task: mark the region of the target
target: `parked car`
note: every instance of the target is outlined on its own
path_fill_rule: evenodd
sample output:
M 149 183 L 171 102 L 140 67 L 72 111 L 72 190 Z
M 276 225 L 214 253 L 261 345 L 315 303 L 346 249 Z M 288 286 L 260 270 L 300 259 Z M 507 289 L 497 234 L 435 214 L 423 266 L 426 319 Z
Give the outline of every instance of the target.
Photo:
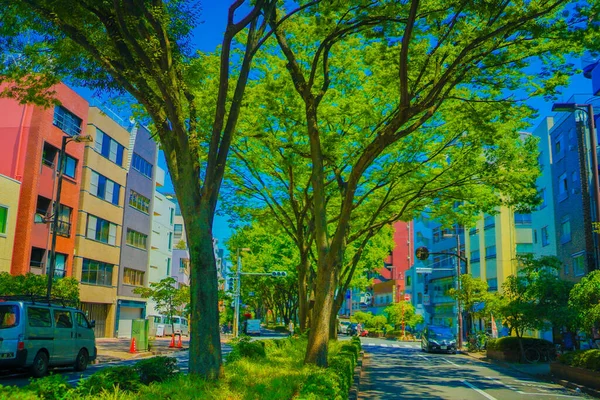
M 348 334 L 348 328 L 351 323 L 350 321 L 346 320 L 340 320 L 338 326 L 338 334 Z
M 450 327 L 441 326 L 427 326 L 423 331 L 421 339 L 421 347 L 422 351 L 430 352 L 437 351 L 456 354 L 456 338 Z
M 45 375 L 50 366 L 73 366 L 76 371 L 82 371 L 86 369 L 90 361 L 94 360 L 97 355 L 94 332 L 94 321 L 89 322 L 83 312 L 73 307 L 69 307 L 55 301 L 49 301 L 44 297 L 22 296 L 2 296 L 0 300 L 0 369 L 10 369 L 29 368 L 33 376 L 40 377 Z
M 245 333 L 248 335 L 256 335 L 260 336 L 261 334 L 261 320 L 259 319 L 250 319 L 246 321 L 245 328 Z

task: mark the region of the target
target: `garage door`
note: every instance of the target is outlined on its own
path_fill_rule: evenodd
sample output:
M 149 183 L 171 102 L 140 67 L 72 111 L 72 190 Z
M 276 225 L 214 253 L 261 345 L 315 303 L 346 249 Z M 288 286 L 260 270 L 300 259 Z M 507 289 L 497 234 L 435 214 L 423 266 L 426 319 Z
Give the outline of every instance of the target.
M 118 338 L 130 338 L 131 336 L 132 320 L 142 318 L 142 308 L 121 307 L 120 312 L 118 326 Z

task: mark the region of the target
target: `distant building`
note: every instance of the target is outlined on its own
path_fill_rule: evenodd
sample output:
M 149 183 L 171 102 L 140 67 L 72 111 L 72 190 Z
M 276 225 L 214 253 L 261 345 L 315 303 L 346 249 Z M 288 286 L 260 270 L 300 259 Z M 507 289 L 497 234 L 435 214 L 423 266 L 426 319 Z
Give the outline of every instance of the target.
M 0 174 L 21 183 L 18 210 L 12 209 L 17 215 L 16 230 L 12 239 L 14 243 L 12 252 L 11 273 L 15 275 L 31 272 L 41 274 L 47 272 L 51 242 L 51 227 L 49 223 L 56 212 L 59 219 L 56 244 L 56 264 L 55 277 L 70 276 L 72 272 L 73 258 L 77 225 L 76 213 L 79 207 L 79 196 L 85 143 L 68 142 L 66 146 L 61 197 L 61 203 L 57 209 L 53 209 L 53 202 L 56 197 L 59 154 L 64 138 L 80 135 L 87 123 L 88 103 L 71 89 L 62 83 L 51 88 L 56 92 L 56 97 L 60 104 L 53 107 L 45 108 L 39 106 L 19 104 L 15 99 L 0 98 L 0 134 L 2 141 L 0 148 Z M 47 223 L 34 223 L 35 214 Z

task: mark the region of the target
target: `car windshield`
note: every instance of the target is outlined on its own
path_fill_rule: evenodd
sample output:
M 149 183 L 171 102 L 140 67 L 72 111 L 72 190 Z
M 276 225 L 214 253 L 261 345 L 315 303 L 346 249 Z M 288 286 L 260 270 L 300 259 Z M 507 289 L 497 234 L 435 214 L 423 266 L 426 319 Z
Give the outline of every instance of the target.
M 19 322 L 19 316 L 18 307 L 15 305 L 0 305 L 0 329 L 5 329 L 14 327 L 18 326 Z
M 430 338 L 439 339 L 454 339 L 454 335 L 452 333 L 448 332 L 443 332 L 437 331 L 439 332 L 431 331 L 429 332 L 429 336 Z

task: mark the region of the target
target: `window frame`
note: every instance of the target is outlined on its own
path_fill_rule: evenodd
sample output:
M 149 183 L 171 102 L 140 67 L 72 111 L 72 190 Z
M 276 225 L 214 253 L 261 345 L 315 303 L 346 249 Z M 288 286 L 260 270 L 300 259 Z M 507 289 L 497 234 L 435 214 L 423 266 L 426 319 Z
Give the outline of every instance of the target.
M 8 229 L 9 207 L 4 205 L 0 204 L 0 236 L 6 237 L 8 230 Z

